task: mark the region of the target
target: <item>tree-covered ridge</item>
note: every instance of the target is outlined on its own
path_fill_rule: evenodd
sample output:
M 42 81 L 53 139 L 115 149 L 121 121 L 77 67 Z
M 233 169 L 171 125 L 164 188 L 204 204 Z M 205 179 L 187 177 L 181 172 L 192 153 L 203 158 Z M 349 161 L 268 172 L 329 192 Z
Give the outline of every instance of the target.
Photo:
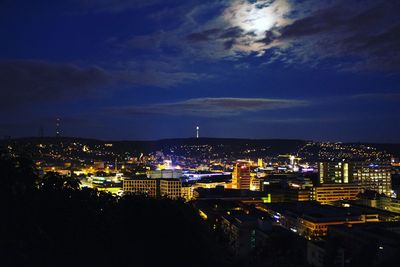
M 2 266 L 152 266 L 160 264 L 167 266 L 204 266 L 229 265 L 224 255 L 215 243 L 212 234 L 193 209 L 183 202 L 164 199 L 149 199 L 139 196 L 127 196 L 116 198 L 108 194 L 85 188 L 79 189 L 78 181 L 73 178 L 67 178 L 51 173 L 39 179 L 33 166 L 29 160 L 23 157 L 12 157 L 2 153 L 0 161 L 0 181 L 2 220 L 0 220 L 1 242 Z

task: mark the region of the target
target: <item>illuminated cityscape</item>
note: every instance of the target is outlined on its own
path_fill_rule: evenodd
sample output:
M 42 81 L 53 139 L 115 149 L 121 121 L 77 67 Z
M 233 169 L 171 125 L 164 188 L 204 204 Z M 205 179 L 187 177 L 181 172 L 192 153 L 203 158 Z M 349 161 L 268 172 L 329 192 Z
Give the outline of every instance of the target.
M 0 31 L 4 40 L 0 44 L 0 176 L 0 236 L 1 266 L 177 266 L 226 267 L 365 267 L 398 266 L 400 249 L 400 0 L 371 0 L 355 1 L 333 0 L 69 0 L 6 0 L 0 2 Z
M 16 157 L 23 152 L 29 151 L 39 178 L 55 174 L 64 177 L 75 177 L 79 182 L 80 190 L 93 190 L 107 194 L 116 199 L 123 199 L 129 196 L 139 196 L 149 199 L 167 199 L 183 203 L 196 212 L 204 225 L 217 236 L 228 254 L 232 254 L 234 261 L 260 260 L 273 235 L 296 239 L 301 250 L 297 264 L 321 264 L 327 255 L 334 257 L 343 266 L 355 257 L 353 249 L 344 246 L 337 250 L 329 248 L 336 238 L 346 238 L 335 232 L 331 235 L 331 227 L 335 231 L 349 231 L 338 226 L 356 227 L 366 224 L 380 231 L 394 231 L 400 228 L 400 202 L 397 197 L 399 193 L 400 167 L 398 154 L 391 154 L 371 146 L 367 148 L 363 144 L 329 143 L 289 140 L 246 140 L 203 138 L 195 138 L 153 141 L 133 141 L 115 142 L 73 138 L 30 138 L 2 140 L 5 155 Z M 395 249 L 396 242 L 388 245 L 388 250 Z M 343 151 L 349 150 L 355 153 L 344 156 Z M 255 250 L 262 254 L 255 257 Z M 314 148 L 305 152 L 309 146 Z

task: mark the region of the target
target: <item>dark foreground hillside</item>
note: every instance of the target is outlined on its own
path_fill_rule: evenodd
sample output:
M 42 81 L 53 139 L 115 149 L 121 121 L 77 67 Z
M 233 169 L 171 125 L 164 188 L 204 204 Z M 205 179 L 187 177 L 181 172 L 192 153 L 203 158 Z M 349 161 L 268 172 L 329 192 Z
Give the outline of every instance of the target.
M 51 174 L 38 181 L 33 169 L 28 160 L 7 158 L 3 156 L 0 162 L 1 217 L 0 224 L 2 266 L 153 266 L 161 264 L 165 266 L 225 266 L 230 265 L 226 255 L 215 243 L 210 231 L 191 208 L 183 202 L 167 200 L 152 200 L 134 196 L 127 196 L 117 200 L 107 194 L 101 194 L 91 189 L 77 190 L 77 181 Z

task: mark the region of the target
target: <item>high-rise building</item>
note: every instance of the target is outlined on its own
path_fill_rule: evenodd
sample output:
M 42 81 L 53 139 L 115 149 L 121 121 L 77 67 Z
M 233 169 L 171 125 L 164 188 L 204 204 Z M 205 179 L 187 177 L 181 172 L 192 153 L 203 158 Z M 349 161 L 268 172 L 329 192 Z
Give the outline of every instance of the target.
M 257 166 L 260 168 L 263 168 L 264 167 L 264 163 L 262 158 L 258 158 L 257 162 Z
M 251 174 L 250 173 L 250 163 L 245 161 L 239 161 L 235 163 L 234 171 L 232 177 L 232 188 L 239 189 L 250 189 Z
M 391 167 L 390 162 L 321 162 L 318 164 L 319 172 L 319 180 L 320 184 L 355 184 L 360 185 L 363 190 L 373 190 L 389 196 L 391 195 Z
M 352 183 L 352 165 L 347 162 L 321 162 L 318 164 L 319 176 L 319 180 L 320 184 L 324 184 L 326 183 L 330 184 L 341 183 Z
M 353 178 L 355 182 L 361 185 L 365 189 L 376 191 L 379 193 L 384 194 L 391 197 L 391 167 L 390 163 L 381 162 L 377 163 L 363 162 L 354 163 L 353 172 Z

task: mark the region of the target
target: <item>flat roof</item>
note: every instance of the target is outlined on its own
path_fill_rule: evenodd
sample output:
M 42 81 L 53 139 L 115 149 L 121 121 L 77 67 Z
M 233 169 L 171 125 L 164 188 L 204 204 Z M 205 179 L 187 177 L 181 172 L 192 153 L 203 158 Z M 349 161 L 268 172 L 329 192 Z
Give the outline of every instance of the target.
M 273 211 L 287 216 L 289 215 L 293 215 L 297 217 L 306 219 L 315 222 L 336 221 L 340 221 L 353 219 L 357 219 L 362 215 L 366 215 L 379 214 L 379 210 L 373 211 L 357 207 L 340 207 L 328 205 L 322 205 L 316 202 L 308 201 L 303 201 L 305 202 L 279 203 L 263 204 L 264 206 Z

